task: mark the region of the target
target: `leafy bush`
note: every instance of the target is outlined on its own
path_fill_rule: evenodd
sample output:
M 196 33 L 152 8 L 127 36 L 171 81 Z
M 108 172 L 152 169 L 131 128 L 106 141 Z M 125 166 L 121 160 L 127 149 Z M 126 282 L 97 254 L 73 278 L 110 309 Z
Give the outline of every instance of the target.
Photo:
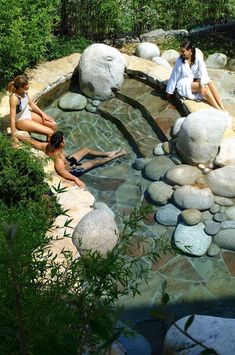
M 77 52 L 82 53 L 86 47 L 93 43 L 89 40 L 88 40 L 83 37 L 69 37 L 59 36 L 55 36 L 51 39 L 53 40 L 48 44 L 46 53 L 45 54 L 46 59 L 49 60 L 57 59 L 71 54 Z
M 19 149 L 13 149 L 10 141 L 4 134 L 0 134 L 0 180 L 1 200 L 9 207 L 19 204 L 21 202 L 32 200 L 36 201 L 40 201 L 42 197 L 48 190 L 48 185 L 44 182 L 45 176 L 43 169 L 43 161 L 30 154 L 26 147 Z
M 29 66 L 31 66 L 36 63 L 39 59 L 43 58 L 47 45 L 51 40 L 53 28 L 54 28 L 58 20 L 57 9 L 60 0 L 39 0 L 35 1 L 29 0 L 13 0 L 9 1 L 5 0 L 0 0 L 0 6 L 1 10 L 0 15 L 0 73 L 2 84 L 6 84 L 12 77 L 24 71 Z

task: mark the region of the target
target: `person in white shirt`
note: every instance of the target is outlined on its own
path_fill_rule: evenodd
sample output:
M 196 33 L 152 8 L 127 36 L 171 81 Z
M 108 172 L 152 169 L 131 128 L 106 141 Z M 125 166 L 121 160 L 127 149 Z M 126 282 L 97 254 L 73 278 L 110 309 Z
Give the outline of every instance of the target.
M 214 84 L 209 77 L 208 74 L 205 63 L 202 57 L 196 50 L 189 41 L 181 43 L 180 50 L 180 55 L 178 58 L 174 67 L 167 85 L 166 91 L 168 95 L 168 97 L 173 94 L 176 88 L 181 96 L 191 99 L 196 100 L 201 100 L 205 99 L 209 104 L 215 108 L 220 110 L 225 111 L 225 108 L 223 104 L 217 89 Z

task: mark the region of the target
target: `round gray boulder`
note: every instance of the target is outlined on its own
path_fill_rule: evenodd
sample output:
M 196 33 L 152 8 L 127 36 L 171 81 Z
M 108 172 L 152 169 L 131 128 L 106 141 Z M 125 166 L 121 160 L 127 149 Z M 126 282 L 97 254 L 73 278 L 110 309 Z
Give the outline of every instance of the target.
M 225 67 L 227 63 L 227 56 L 225 54 L 219 53 L 215 53 L 210 55 L 209 55 L 205 62 L 207 68 L 216 69 L 221 69 Z
M 224 197 L 235 197 L 235 178 L 234 180 L 235 172 L 235 166 L 224 166 L 226 167 L 219 168 L 212 171 L 204 177 L 207 184 L 214 194 Z
M 178 57 L 179 57 L 179 52 L 173 49 L 167 49 L 169 50 L 164 50 L 161 55 L 161 57 L 167 61 L 171 66 L 174 66 Z
M 165 58 L 157 56 L 153 57 L 152 60 L 153 62 L 166 68 L 172 70 L 172 68 L 170 64 Z
M 150 197 L 151 201 L 152 201 L 157 204 L 163 205 L 166 204 L 171 197 L 173 193 L 173 187 L 170 186 L 161 181 L 155 181 L 150 184 L 147 189 L 148 196 Z
M 224 230 L 220 230 L 220 232 L 214 236 L 214 242 L 220 247 L 224 249 L 235 251 L 235 230 L 233 229 L 222 229 Z
M 164 354 L 179 355 L 197 355 L 202 354 L 206 349 L 199 344 L 202 344 L 207 347 L 214 350 L 213 354 L 228 355 L 235 354 L 235 344 L 234 340 L 235 336 L 235 319 L 214 317 L 201 315 L 196 315 L 191 325 L 188 329 L 188 333 L 199 342 L 197 344 L 185 334 L 174 326 L 174 324 L 171 326 L 166 335 L 164 342 Z M 186 324 L 190 316 L 187 316 L 176 321 L 177 326 L 181 329 L 185 329 Z
M 114 219 L 110 212 L 103 210 L 93 210 L 81 218 L 74 231 L 72 237 L 72 241 L 82 256 L 84 250 L 99 251 L 102 255 L 106 255 L 107 251 L 113 249 L 117 242 L 118 238 L 118 228 Z
M 178 134 L 176 138 L 176 145 L 178 152 L 187 163 L 194 165 L 202 163 L 207 163 L 214 159 L 218 152 L 221 140 L 226 127 L 227 121 L 226 115 L 221 111 L 213 109 L 208 109 L 192 113 L 184 120 L 179 130 Z
M 205 254 L 207 251 L 211 242 L 211 237 L 204 232 L 204 224 L 202 223 L 192 226 L 187 225 L 183 222 L 180 222 L 177 226 L 174 235 L 174 240 L 175 244 L 179 249 L 185 253 L 197 256 L 201 256 Z
M 184 222 L 188 225 L 195 225 L 202 221 L 202 214 L 199 210 L 193 209 L 185 209 L 181 214 L 181 216 Z
M 147 163 L 144 169 L 144 174 L 147 179 L 152 181 L 156 181 L 160 180 L 160 178 L 164 176 L 164 175 L 168 170 L 169 169 L 175 165 L 172 161 L 172 160 L 165 156 L 157 156 Z
M 60 99 L 58 105 L 62 110 L 82 110 L 86 107 L 87 103 L 87 101 L 86 97 L 80 94 L 68 92 L 69 93 L 64 94 Z
M 113 90 L 119 90 L 124 81 L 124 73 L 126 62 L 124 57 L 117 49 L 101 43 L 96 43 L 86 48 L 86 49 L 81 56 L 78 66 L 79 72 L 79 81 L 80 89 L 84 92 L 86 96 L 99 100 L 107 100 L 114 97 Z
M 172 184 L 173 185 L 189 185 L 195 183 L 196 179 L 203 175 L 202 174 L 200 170 L 196 167 L 184 164 L 176 166 L 175 166 L 169 169 L 166 174 L 165 177 L 168 183 Z
M 173 204 L 170 203 L 162 207 L 157 211 L 155 216 L 158 223 L 168 226 L 176 226 L 178 222 L 179 215 L 181 214 L 182 210 L 173 205 Z
M 138 44 L 137 49 L 136 47 L 135 55 L 141 58 L 150 60 L 154 57 L 159 57 L 160 55 L 160 50 L 158 46 L 156 44 L 148 42 L 145 42 Z
M 176 189 L 173 195 L 173 197 L 175 201 L 178 206 L 184 209 L 190 209 L 205 210 L 211 208 L 214 203 L 214 197 L 210 189 L 206 187 L 202 187 L 199 185 L 184 185 L 186 186 L 181 186 Z

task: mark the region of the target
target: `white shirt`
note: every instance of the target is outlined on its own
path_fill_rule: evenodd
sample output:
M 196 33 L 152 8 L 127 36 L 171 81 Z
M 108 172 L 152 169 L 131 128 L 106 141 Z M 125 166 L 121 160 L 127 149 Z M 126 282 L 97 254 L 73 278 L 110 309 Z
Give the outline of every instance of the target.
M 194 99 L 195 95 L 191 90 L 191 83 L 196 79 L 200 79 L 200 84 L 208 84 L 210 81 L 205 64 L 201 56 L 197 55 L 195 59 L 195 63 L 190 67 L 188 61 L 183 62 L 180 56 L 178 58 L 172 72 L 167 85 L 166 92 L 173 95 L 176 87 L 181 96 L 183 96 Z

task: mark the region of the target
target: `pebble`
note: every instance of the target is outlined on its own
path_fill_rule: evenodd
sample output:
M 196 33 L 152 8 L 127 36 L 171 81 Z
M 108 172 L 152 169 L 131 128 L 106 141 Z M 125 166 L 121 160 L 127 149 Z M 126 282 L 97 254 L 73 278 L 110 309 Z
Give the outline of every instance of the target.
M 209 221 L 208 222 L 205 227 L 204 230 L 208 235 L 215 235 L 219 232 L 221 228 L 221 224 L 219 222 Z
M 153 154 L 157 156 L 160 156 L 165 154 L 164 150 L 163 149 L 163 143 L 160 143 L 156 145 L 153 151 Z
M 178 208 L 172 204 L 168 204 L 162 207 L 157 211 L 155 216 L 158 223 L 169 226 L 176 226 L 178 221 L 178 218 L 182 211 Z
M 234 204 L 232 200 L 228 198 L 214 195 L 214 201 L 218 204 L 224 206 L 232 206 Z
M 97 107 L 93 106 L 92 104 L 88 103 L 85 108 L 86 110 L 87 111 L 92 113 L 96 113 L 97 111 Z
M 226 211 L 226 210 L 225 206 L 220 206 L 219 212 L 221 213 L 225 213 Z
M 235 220 L 235 206 L 231 206 L 233 207 L 229 207 L 227 208 L 225 214 L 226 212 L 227 219 L 231 220 Z
M 188 225 L 195 225 L 202 221 L 202 214 L 199 210 L 193 209 L 185 209 L 181 214 L 181 216 L 184 222 Z
M 233 220 L 225 220 L 227 221 L 223 221 L 221 224 L 221 228 L 224 229 L 235 229 L 235 221 Z
M 226 219 L 226 214 L 224 213 L 215 213 L 213 217 L 215 221 L 220 222 L 227 220 Z
M 133 162 L 132 167 L 137 170 L 142 170 L 145 166 L 147 162 L 148 161 L 144 158 L 139 158 L 137 159 Z
M 170 142 L 164 142 L 162 146 L 162 148 L 165 154 L 169 154 L 170 153 L 172 148 L 171 149 L 171 145 Z
M 172 161 L 177 165 L 178 165 L 182 164 L 182 160 L 180 156 L 176 154 L 172 154 L 171 157 Z
M 214 204 L 210 209 L 210 212 L 213 214 L 218 213 L 220 210 L 220 206 L 218 204 Z
M 215 256 L 219 254 L 221 249 L 220 248 L 218 245 L 212 242 L 208 249 L 207 254 L 207 255 L 211 257 Z

